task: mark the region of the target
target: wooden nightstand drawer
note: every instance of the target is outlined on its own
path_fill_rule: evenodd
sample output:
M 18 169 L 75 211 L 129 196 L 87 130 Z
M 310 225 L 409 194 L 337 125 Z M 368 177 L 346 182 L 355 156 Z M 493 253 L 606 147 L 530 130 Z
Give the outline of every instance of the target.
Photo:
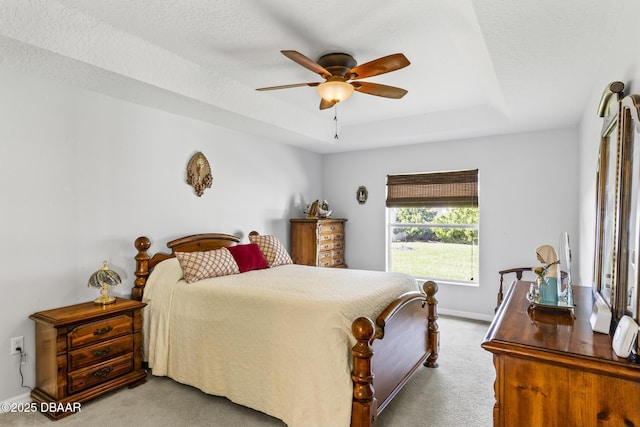
M 70 350 L 78 348 L 88 344 L 118 336 L 132 333 L 132 318 L 127 315 L 119 315 L 103 320 L 85 324 L 75 328 L 67 335 Z
M 68 392 L 72 394 L 92 386 L 130 372 L 133 368 L 133 356 L 131 352 L 127 354 L 87 368 L 68 373 Z
M 68 357 L 69 370 L 74 370 L 88 365 L 92 365 L 98 362 L 132 351 L 133 347 L 133 335 L 126 335 L 121 337 L 95 344 L 78 350 L 70 351 Z

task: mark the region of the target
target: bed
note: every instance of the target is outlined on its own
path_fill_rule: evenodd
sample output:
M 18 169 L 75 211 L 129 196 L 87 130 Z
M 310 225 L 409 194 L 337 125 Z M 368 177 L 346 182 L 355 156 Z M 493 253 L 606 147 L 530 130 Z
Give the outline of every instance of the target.
M 436 307 L 437 284 L 429 280 L 420 288 L 414 278 L 400 274 L 348 269 L 330 269 L 285 263 L 222 276 L 187 282 L 184 257 L 244 248 L 238 237 L 229 234 L 209 233 L 187 236 L 166 243 L 171 252 L 149 255 L 150 239 L 144 236 L 136 239 L 136 270 L 132 298 L 148 303 L 143 314 L 143 328 L 145 356 L 153 375 L 167 376 L 211 394 L 224 396 L 237 403 L 266 413 L 282 420 L 290 426 L 375 426 L 379 415 L 420 366 L 437 367 L 439 340 Z M 270 237 L 251 232 L 250 241 Z

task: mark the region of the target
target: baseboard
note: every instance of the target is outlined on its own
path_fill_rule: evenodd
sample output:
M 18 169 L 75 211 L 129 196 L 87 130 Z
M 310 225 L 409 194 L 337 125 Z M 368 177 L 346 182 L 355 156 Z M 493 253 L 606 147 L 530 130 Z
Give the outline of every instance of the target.
M 9 409 L 15 407 L 16 404 L 27 404 L 31 403 L 30 393 L 28 392 L 21 395 L 15 396 L 4 401 L 0 402 L 0 413 L 8 411 L 3 410 L 7 407 Z
M 481 313 L 466 312 L 441 308 L 437 309 L 438 314 L 463 318 L 474 320 L 478 320 L 482 321 L 491 322 L 493 321 L 494 317 L 493 315 L 479 314 Z

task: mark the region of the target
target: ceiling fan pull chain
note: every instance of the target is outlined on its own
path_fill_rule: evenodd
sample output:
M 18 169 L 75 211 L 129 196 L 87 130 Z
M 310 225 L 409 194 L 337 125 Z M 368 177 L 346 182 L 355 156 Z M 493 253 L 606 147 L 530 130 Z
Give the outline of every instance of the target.
M 338 127 L 337 108 L 337 103 L 334 107 L 334 112 L 335 130 L 335 134 L 334 139 L 339 139 L 338 132 Z

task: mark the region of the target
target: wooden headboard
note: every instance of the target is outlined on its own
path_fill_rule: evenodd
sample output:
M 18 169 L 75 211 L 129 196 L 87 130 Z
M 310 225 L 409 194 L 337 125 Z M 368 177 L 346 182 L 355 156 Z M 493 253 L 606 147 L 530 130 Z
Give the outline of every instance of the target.
M 132 289 L 132 299 L 137 300 L 141 300 L 148 277 L 155 266 L 162 261 L 174 257 L 176 252 L 190 252 L 207 251 L 230 246 L 239 243 L 240 238 L 232 235 L 217 233 L 206 233 L 187 236 L 173 240 L 167 243 L 167 247 L 172 250 L 170 254 L 162 253 L 157 253 L 150 257 L 147 251 L 151 245 L 150 239 L 144 236 L 138 237 L 134 244 L 138 252 L 135 257 L 136 265 L 134 286 Z

